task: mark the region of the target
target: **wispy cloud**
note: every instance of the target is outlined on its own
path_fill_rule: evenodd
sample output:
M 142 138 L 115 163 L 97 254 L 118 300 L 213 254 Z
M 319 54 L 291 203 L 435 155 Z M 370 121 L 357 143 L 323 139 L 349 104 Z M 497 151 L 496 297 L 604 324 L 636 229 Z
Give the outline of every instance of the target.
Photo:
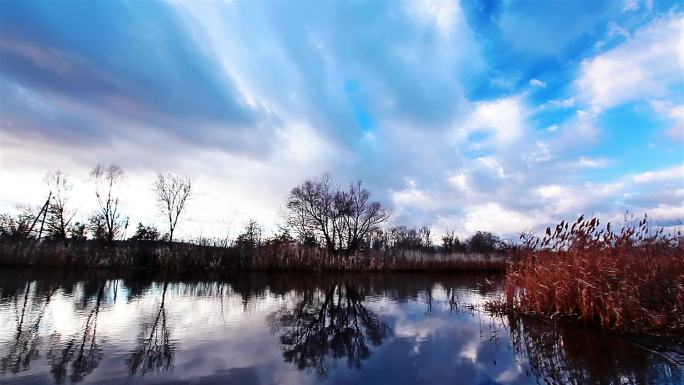
M 149 179 L 155 172 L 169 169 L 195 177 L 198 190 L 184 234 L 223 233 L 225 222 L 239 226 L 250 215 L 273 227 L 288 189 L 305 178 L 329 171 L 343 182 L 360 177 L 394 212 L 393 224 L 434 224 L 436 233 L 450 226 L 463 234 L 482 228 L 509 235 L 583 212 L 616 215 L 626 209 L 659 213 L 677 204 L 684 183 L 681 179 L 682 97 L 684 55 L 681 7 L 637 2 L 588 4 L 573 2 L 528 3 L 412 2 L 399 5 L 385 2 L 322 3 L 314 9 L 303 3 L 197 2 L 142 2 L 52 3 L 27 1 L 0 3 L 0 115 L 1 175 L 13 188 L 0 190 L 0 205 L 7 208 L 23 200 L 41 200 L 40 175 L 51 168 L 64 167 L 86 185 L 87 170 L 96 163 L 119 163 L 131 174 L 127 209 L 133 220 L 157 221 L 149 198 Z M 87 214 L 92 192 L 85 186 L 78 198 Z M 668 183 L 669 191 L 662 193 L 657 183 Z

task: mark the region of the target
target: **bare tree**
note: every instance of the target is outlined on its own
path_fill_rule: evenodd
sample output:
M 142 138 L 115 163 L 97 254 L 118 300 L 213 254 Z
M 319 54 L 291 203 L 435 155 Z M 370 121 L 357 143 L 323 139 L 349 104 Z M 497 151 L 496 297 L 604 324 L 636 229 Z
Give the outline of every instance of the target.
M 249 249 L 257 247 L 261 245 L 262 241 L 262 229 L 256 220 L 250 218 L 244 227 L 243 233 L 239 235 L 236 239 L 236 244 L 243 248 Z
M 333 199 L 335 189 L 332 185 L 332 180 L 326 173 L 318 180 L 308 180 L 291 190 L 286 206 L 286 223 L 302 240 L 313 237 L 322 241 L 330 252 L 336 252 L 336 241 L 337 233 L 335 225 L 336 214 Z
M 329 252 L 334 253 L 344 252 L 348 255 L 352 254 L 358 250 L 363 240 L 389 218 L 389 212 L 378 202 L 372 202 L 370 192 L 362 187 L 360 182 L 352 183 L 347 191 L 343 190 L 333 182 L 326 173 L 319 180 L 308 180 L 291 190 L 286 206 L 285 215 L 286 224 L 302 240 L 314 238 L 320 243 L 325 245 Z
M 187 200 L 191 195 L 191 189 L 192 185 L 190 179 L 168 173 L 166 176 L 160 173 L 157 180 L 154 185 L 154 190 L 156 193 L 160 211 L 167 217 L 169 226 L 169 242 L 173 242 L 173 236 L 179 217 L 185 206 Z
M 447 229 L 445 233 L 442 237 L 442 244 L 443 248 L 446 253 L 452 252 L 455 248 L 456 243 L 459 242 L 454 230 L 452 229 Z
M 58 239 L 66 239 L 70 223 L 77 211 L 68 208 L 67 205 L 73 185 L 66 174 L 60 170 L 46 174 L 45 181 L 49 188 L 51 198 L 47 210 L 48 219 L 47 222 L 47 229 L 50 237 Z
M 383 208 L 379 202 L 370 202 L 371 193 L 362 187 L 361 180 L 351 184 L 348 192 L 342 192 L 338 193 L 342 214 L 343 227 L 346 231 L 341 238 L 344 238 L 345 252 L 352 253 L 358 249 L 362 241 L 372 232 L 378 229 L 381 224 L 389 219 L 390 212 Z
M 104 229 L 106 232 L 106 241 L 111 242 L 114 240 L 122 225 L 121 220 L 121 214 L 119 211 L 119 206 L 118 187 L 125 181 L 126 176 L 123 170 L 117 165 L 111 165 L 107 168 L 98 164 L 91 172 L 91 176 L 95 184 L 96 194 L 100 211 L 98 215 L 104 223 Z
M 35 207 L 24 205 L 17 206 L 18 215 L 0 214 L 0 239 L 19 239 L 28 238 L 32 236 L 31 232 L 39 216 L 37 207 Z

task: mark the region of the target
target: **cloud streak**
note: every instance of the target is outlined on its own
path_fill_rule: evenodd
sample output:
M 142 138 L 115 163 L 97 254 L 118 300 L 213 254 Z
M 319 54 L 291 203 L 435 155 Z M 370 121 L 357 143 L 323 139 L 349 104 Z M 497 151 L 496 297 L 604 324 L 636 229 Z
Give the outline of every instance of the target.
M 603 3 L 590 10 L 579 4 L 489 3 L 480 7 L 471 2 L 325 3 L 313 9 L 300 3 L 133 3 L 117 2 L 62 4 L 27 1 L 2 3 L 0 30 L 0 141 L 1 176 L 16 186 L 0 193 L 0 204 L 7 209 L 23 199 L 38 201 L 42 193 L 33 178 L 51 168 L 63 167 L 83 180 L 94 163 L 119 163 L 131 173 L 130 194 L 146 198 L 153 172 L 171 170 L 195 177 L 198 191 L 188 228 L 179 230 L 187 236 L 214 231 L 211 224 L 231 222 L 238 226 L 250 215 L 273 227 L 288 189 L 305 178 L 328 171 L 344 182 L 359 178 L 394 211 L 393 224 L 434 225 L 437 233 L 451 227 L 464 235 L 482 228 L 508 236 L 582 213 L 614 216 L 626 210 L 655 213 L 671 223 L 684 218 L 680 213 L 684 156 L 681 152 L 684 60 L 682 7 L 656 2 L 651 10 L 639 4 Z M 131 199 L 128 209 L 135 220 L 158 221 L 150 203 Z M 88 212 L 88 193 L 80 199 Z M 568 17 L 581 21 L 566 28 Z

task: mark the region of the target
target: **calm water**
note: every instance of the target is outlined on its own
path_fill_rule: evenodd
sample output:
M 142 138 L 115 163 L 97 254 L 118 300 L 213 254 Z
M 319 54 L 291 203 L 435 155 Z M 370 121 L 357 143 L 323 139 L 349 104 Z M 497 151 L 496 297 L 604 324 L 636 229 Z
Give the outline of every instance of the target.
M 490 316 L 481 310 L 481 303 L 500 293 L 500 282 L 495 276 L 471 275 L 336 275 L 250 274 L 199 279 L 109 275 L 91 272 L 70 275 L 57 271 L 0 270 L 0 383 L 42 384 L 59 383 L 135 384 L 140 383 L 253 384 L 412 384 L 659 383 L 683 383 L 682 357 L 675 342 L 649 341 L 649 346 L 660 345 L 659 352 L 598 331 Z

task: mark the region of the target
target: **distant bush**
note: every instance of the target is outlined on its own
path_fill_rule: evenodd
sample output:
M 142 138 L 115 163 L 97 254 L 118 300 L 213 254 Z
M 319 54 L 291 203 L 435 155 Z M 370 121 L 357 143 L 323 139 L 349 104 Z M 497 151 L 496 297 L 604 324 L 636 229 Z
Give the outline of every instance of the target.
M 87 230 L 90 235 L 91 239 L 101 242 L 105 242 L 108 241 L 108 232 L 106 226 L 106 219 L 102 214 L 98 213 L 94 213 L 89 217 L 88 221 Z M 118 235 L 118 226 L 113 229 L 115 236 Z
M 146 226 L 139 222 L 136 229 L 135 233 L 128 239 L 135 241 L 156 241 L 160 239 L 160 234 L 158 230 L 155 226 L 151 225 Z
M 451 253 L 453 252 L 464 253 L 468 251 L 468 246 L 467 242 L 462 242 L 455 234 L 454 230 L 447 230 L 445 234 L 442 237 L 442 248 L 445 253 Z
M 365 241 L 364 249 L 370 249 L 376 251 L 380 251 L 391 252 L 399 250 L 414 250 L 433 251 L 430 237 L 431 231 L 429 226 L 416 227 L 400 226 L 396 226 L 385 229 L 379 229 L 370 234 Z
M 235 244 L 238 248 L 249 250 L 254 249 L 262 245 L 262 229 L 255 219 L 250 219 L 245 225 L 243 232 L 236 238 Z
M 502 247 L 503 243 L 499 237 L 490 232 L 484 232 L 478 231 L 468 239 L 467 243 L 468 247 L 468 250 L 474 253 L 481 253 L 485 254 L 494 252 Z
M 75 222 L 74 224 L 70 225 L 68 231 L 68 235 L 69 239 L 80 241 L 83 241 L 87 240 L 87 225 L 83 223 L 79 222 Z
M 8 214 L 0 214 L 0 240 L 14 240 L 28 238 L 30 235 L 30 226 L 34 219 L 31 215 L 21 213 L 19 216 L 12 216 Z

